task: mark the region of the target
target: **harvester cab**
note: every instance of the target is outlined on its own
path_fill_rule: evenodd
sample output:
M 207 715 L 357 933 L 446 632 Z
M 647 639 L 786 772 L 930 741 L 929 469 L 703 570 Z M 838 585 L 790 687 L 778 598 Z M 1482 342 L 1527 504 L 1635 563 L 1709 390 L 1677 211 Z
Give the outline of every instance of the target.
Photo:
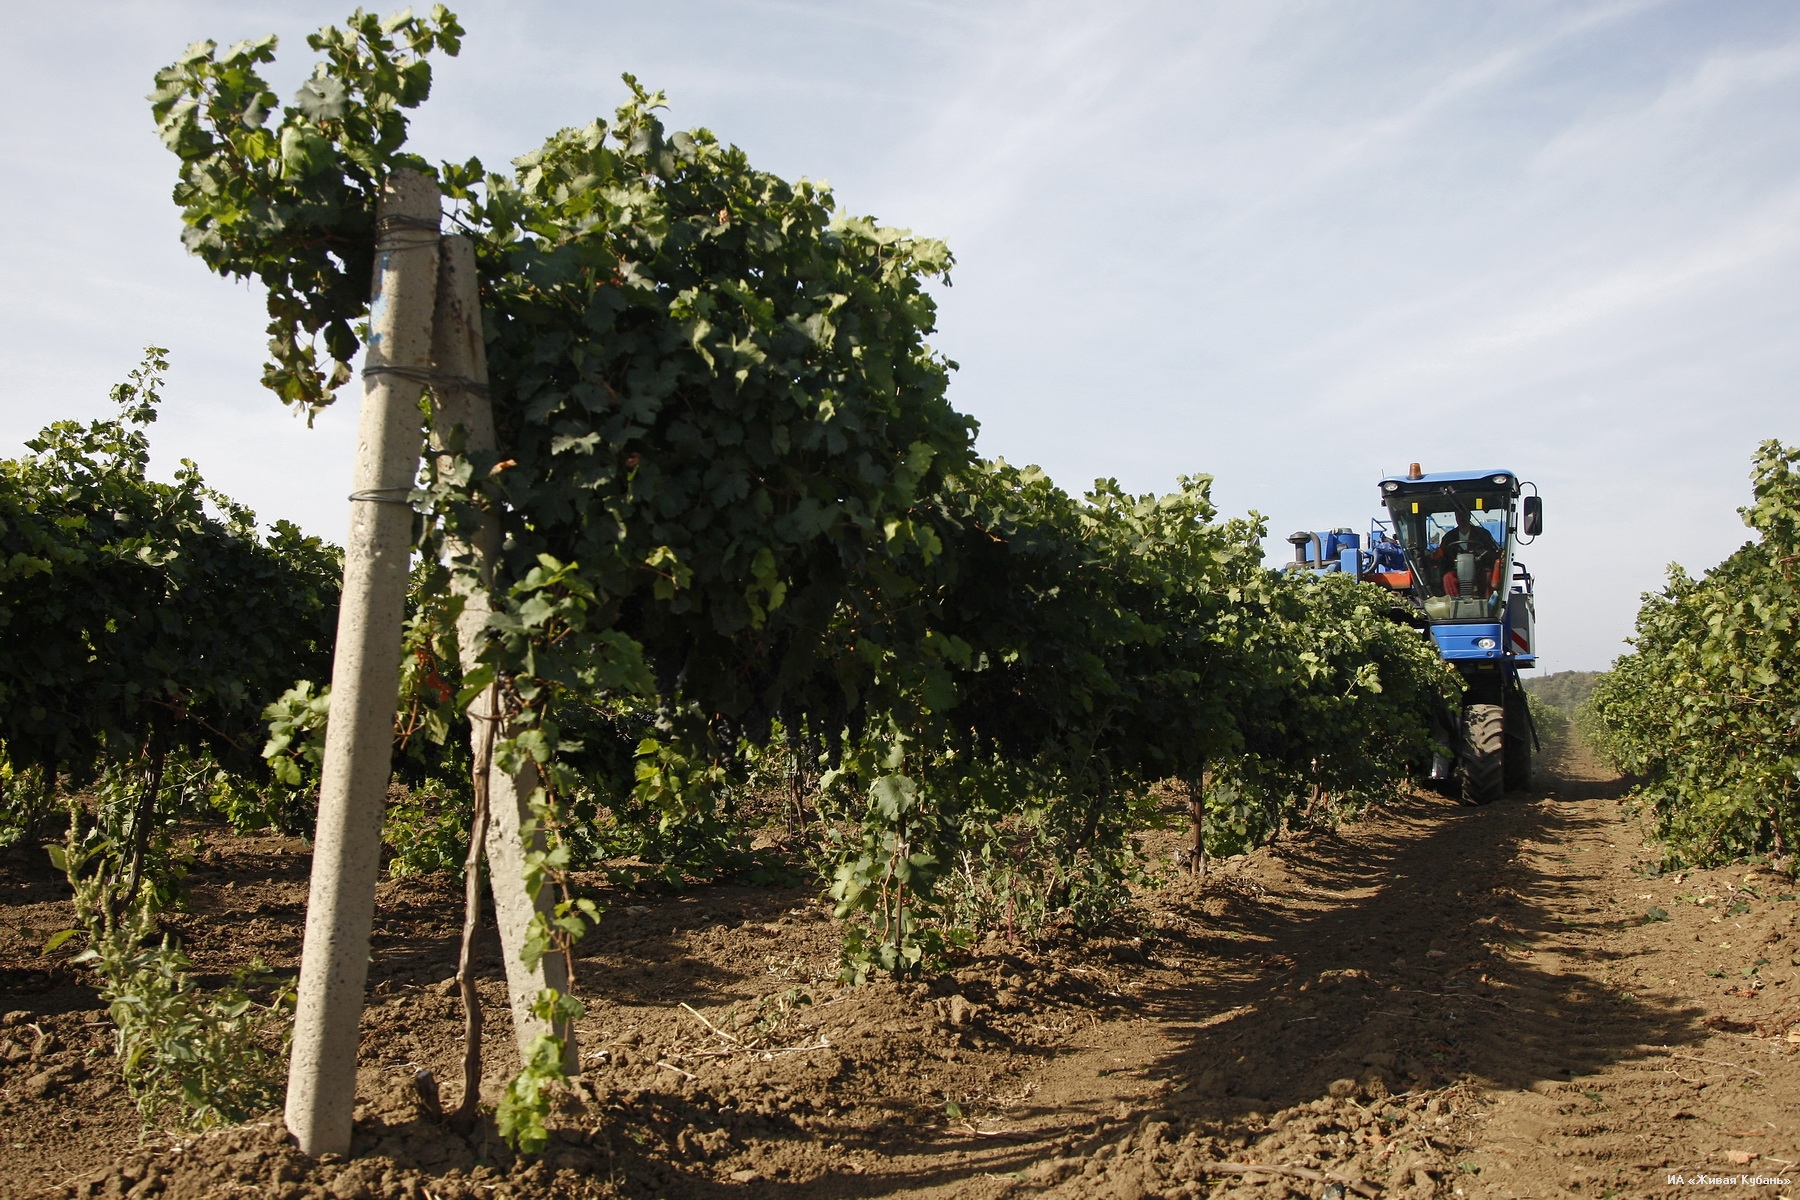
M 1407 474 L 1384 478 L 1378 483 L 1387 518 L 1372 520 L 1366 541 L 1353 529 L 1295 533 L 1287 540 L 1296 548 L 1292 569 L 1323 573 L 1352 573 L 1393 593 L 1395 615 L 1433 639 L 1439 654 L 1463 676 L 1465 691 L 1461 712 L 1440 714 L 1439 751 L 1430 771 L 1433 782 L 1445 788 L 1458 781 L 1464 801 L 1481 804 L 1530 785 L 1532 752 L 1539 746 L 1518 672 L 1536 666 L 1534 579 L 1515 554 L 1542 531 L 1542 507 L 1535 486 L 1504 470 L 1426 474 L 1414 463 Z

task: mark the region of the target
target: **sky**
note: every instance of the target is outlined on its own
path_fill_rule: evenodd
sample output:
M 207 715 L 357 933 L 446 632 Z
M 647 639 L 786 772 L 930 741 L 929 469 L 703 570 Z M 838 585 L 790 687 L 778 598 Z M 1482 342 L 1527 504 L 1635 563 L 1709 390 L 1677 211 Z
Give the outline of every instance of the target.
M 489 2 L 453 4 L 468 32 L 462 56 L 437 62 L 434 96 L 414 117 L 411 148 L 433 160 L 479 156 L 492 168 L 619 104 L 624 70 L 669 93 L 671 128 L 707 126 L 767 171 L 830 181 L 843 208 L 947 240 L 958 258 L 933 344 L 959 363 L 951 399 L 981 422 L 981 453 L 1041 465 L 1071 491 L 1107 476 L 1138 492 L 1167 490 L 1178 475 L 1212 474 L 1221 512 L 1268 516 L 1271 560 L 1286 559 L 1289 530 L 1367 526 L 1385 472 L 1510 468 L 1542 491 L 1546 533 L 1522 555 L 1537 577 L 1542 668 L 1602 670 L 1624 647 L 1642 593 L 1659 587 L 1670 562 L 1703 571 L 1743 542 L 1750 456 L 1764 438 L 1800 441 L 1800 337 L 1800 7 L 1785 2 L 1500 2 L 856 3 L 844 0 Z M 173 159 L 158 143 L 144 98 L 155 71 L 193 41 L 280 33 L 283 52 L 269 79 L 285 100 L 311 67 L 304 34 L 345 15 L 347 4 L 166 1 L 57 5 L 0 0 L 0 381 L 0 457 L 55 418 L 94 418 L 148 343 L 169 348 L 173 364 L 153 447 L 160 476 L 191 457 L 212 484 L 259 512 L 343 540 L 357 399 L 350 393 L 310 429 L 258 386 L 266 317 L 251 287 L 214 277 L 180 248 Z

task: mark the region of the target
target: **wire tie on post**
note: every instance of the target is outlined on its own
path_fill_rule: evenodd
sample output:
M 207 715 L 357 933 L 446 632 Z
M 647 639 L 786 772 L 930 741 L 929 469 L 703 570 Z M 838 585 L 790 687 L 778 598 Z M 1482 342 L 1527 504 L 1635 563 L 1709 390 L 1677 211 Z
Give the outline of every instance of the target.
M 449 375 L 425 369 L 394 365 L 374 365 L 363 368 L 362 375 L 365 379 L 386 375 L 402 379 L 439 390 L 458 390 L 486 397 L 490 395 L 489 386 L 465 377 Z
M 377 250 L 396 251 L 437 247 L 441 239 L 441 218 L 424 218 L 398 214 L 381 218 L 376 224 Z M 396 237 L 392 235 L 406 233 L 428 233 L 429 237 Z
M 414 489 L 409 486 L 405 487 L 368 489 L 351 493 L 347 498 L 353 502 L 366 502 L 405 505 L 410 508 L 412 504 L 410 497 Z M 401 499 L 382 493 L 406 493 Z
M 361 373 L 364 378 L 390 376 L 431 387 L 436 381 L 436 374 L 428 369 L 410 367 L 399 365 L 371 365 L 364 367 Z
M 434 233 L 440 233 L 442 216 L 431 218 L 414 216 L 407 214 L 391 214 L 379 218 L 376 223 L 377 234 L 403 229 L 428 231 Z

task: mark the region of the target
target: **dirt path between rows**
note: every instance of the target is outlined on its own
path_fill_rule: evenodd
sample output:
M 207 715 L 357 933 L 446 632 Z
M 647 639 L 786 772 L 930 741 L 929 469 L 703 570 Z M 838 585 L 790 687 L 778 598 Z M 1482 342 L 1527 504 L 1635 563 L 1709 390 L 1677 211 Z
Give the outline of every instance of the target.
M 1136 1132 L 1055 1163 L 1026 1147 L 988 1150 L 981 1164 L 994 1176 L 1023 1166 L 1026 1182 L 1069 1175 L 1058 1196 L 1193 1194 L 1202 1178 L 1215 1195 L 1319 1194 L 1348 1180 L 1385 1193 L 1502 1197 L 1683 1195 L 1721 1182 L 1786 1195 L 1800 1165 L 1800 1070 L 1793 1058 L 1800 1035 L 1794 884 L 1757 866 L 1655 877 L 1645 871 L 1656 857 L 1621 801 L 1624 785 L 1579 746 L 1563 746 L 1536 792 L 1473 811 L 1430 798 L 1326 838 L 1234 860 L 1203 889 L 1166 892 L 1151 904 L 1171 937 L 1131 1016 L 1098 1025 L 1043 1071 L 1032 1104 L 1014 1110 L 1012 1128 L 1047 1136 L 1115 1116 Z M 1334 1179 L 1205 1176 L 1181 1132 L 1228 1160 L 1309 1168 Z M 950 1182 L 921 1195 L 1000 1195 L 1011 1180 Z
M 658 898 L 622 895 L 583 952 L 583 1098 L 566 1106 L 552 1148 L 537 1161 L 515 1161 L 487 1130 L 461 1139 L 420 1114 L 407 1082 L 421 1065 L 452 1079 L 459 1019 L 443 984 L 454 954 L 454 887 L 439 879 L 385 883 L 359 1092 L 365 1099 L 352 1161 L 316 1163 L 291 1151 L 274 1121 L 193 1140 L 138 1139 L 88 988 L 35 956 L 35 935 L 63 917 L 57 883 L 23 857 L 4 863 L 6 924 L 21 931 L 0 955 L 0 1155 L 10 1163 L 0 1194 L 331 1197 L 605 1196 L 770 1199 L 1234 1196 L 1689 1196 L 1724 1179 L 1762 1195 L 1798 1195 L 1800 1072 L 1795 885 L 1759 866 L 1658 877 L 1617 781 L 1575 745 L 1554 757 L 1542 789 L 1475 810 L 1426 796 L 1330 835 L 1283 843 L 1145 894 L 1133 927 L 1029 947 L 993 939 L 931 983 L 840 989 L 830 982 L 839 931 L 818 901 L 797 890 L 718 887 Z M 173 919 L 203 969 L 222 971 L 252 954 L 291 968 L 304 907 L 305 857 L 297 844 L 222 838 L 195 872 L 193 912 Z M 489 1041 L 489 1093 L 501 1087 L 514 1062 L 502 1030 Z M 488 945 L 486 995 L 499 1012 L 498 946 Z

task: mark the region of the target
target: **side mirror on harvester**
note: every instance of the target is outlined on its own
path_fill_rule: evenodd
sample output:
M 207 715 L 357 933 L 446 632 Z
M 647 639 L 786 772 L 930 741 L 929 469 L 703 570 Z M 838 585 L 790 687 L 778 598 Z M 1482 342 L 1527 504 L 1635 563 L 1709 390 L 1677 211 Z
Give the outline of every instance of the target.
M 1532 495 L 1523 498 L 1522 513 L 1522 532 L 1529 537 L 1535 537 L 1542 532 L 1542 505 L 1540 496 Z

